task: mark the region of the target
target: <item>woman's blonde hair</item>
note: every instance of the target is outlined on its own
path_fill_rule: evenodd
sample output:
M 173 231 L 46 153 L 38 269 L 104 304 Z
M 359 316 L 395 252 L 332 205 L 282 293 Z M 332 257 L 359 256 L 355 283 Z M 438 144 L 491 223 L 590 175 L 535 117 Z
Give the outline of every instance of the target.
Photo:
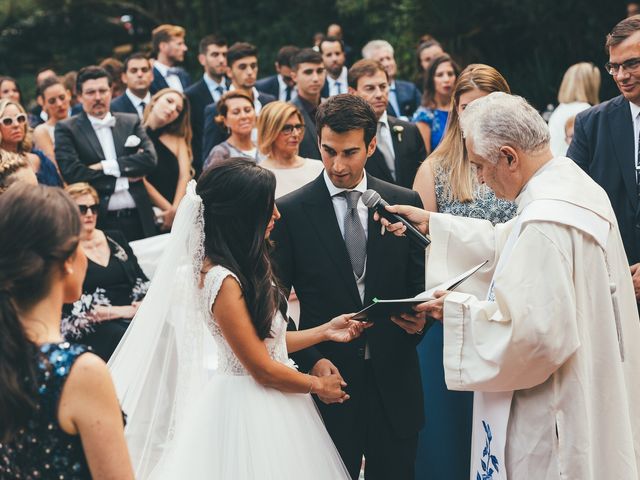
M 7 190 L 7 188 L 16 180 L 13 177 L 15 173 L 24 168 L 31 168 L 28 162 L 23 155 L 13 152 L 0 149 L 0 194 Z
M 441 142 L 429 157 L 434 173 L 438 170 L 442 170 L 449 183 L 445 187 L 445 194 L 448 199 L 466 202 L 473 200 L 477 181 L 468 160 L 461 129 L 459 123 L 458 111 L 460 96 L 464 93 L 477 89 L 487 93 L 498 92 L 511 93 L 509 86 L 503 76 L 493 67 L 482 64 L 470 64 L 460 73 L 455 84 L 452 95 L 450 111 L 444 136 Z
M 28 118 L 23 125 L 24 129 L 25 135 L 22 141 L 18 144 L 17 149 L 18 153 L 22 153 L 20 154 L 31 152 L 33 144 L 32 139 L 32 134 L 31 130 L 29 126 L 28 115 L 26 111 L 21 104 L 16 102 L 9 99 L 2 99 L 0 102 L 0 118 L 2 118 L 6 109 L 10 105 L 14 105 L 23 114 Z M 0 144 L 2 141 L 2 135 L 0 132 Z
M 97 191 L 89 183 L 83 182 L 78 182 L 71 184 L 67 185 L 64 189 L 74 200 L 78 197 L 85 195 L 91 195 L 95 202 L 99 204 L 99 197 Z
M 189 156 L 191 160 L 193 155 L 191 150 L 192 130 L 190 116 L 190 104 L 188 98 L 183 93 L 171 88 L 165 88 L 160 90 L 152 96 L 149 103 L 145 108 L 143 115 L 143 124 L 146 124 L 151 111 L 159 99 L 165 95 L 171 93 L 179 95 L 183 101 L 183 109 L 175 120 L 159 129 L 161 134 L 165 133 L 184 138 Z
M 280 101 L 275 101 L 268 104 L 262 109 L 258 118 L 257 128 L 258 130 L 258 147 L 261 154 L 268 156 L 272 155 L 273 151 L 273 144 L 287 122 L 292 115 L 297 115 L 301 124 L 304 124 L 302 116 L 297 108 L 292 104 Z
M 591 63 L 585 62 L 581 62 L 571 66 L 564 74 L 558 95 L 558 103 L 585 102 L 591 105 L 595 105 L 599 103 L 599 93 L 601 82 L 601 77 L 599 69 Z

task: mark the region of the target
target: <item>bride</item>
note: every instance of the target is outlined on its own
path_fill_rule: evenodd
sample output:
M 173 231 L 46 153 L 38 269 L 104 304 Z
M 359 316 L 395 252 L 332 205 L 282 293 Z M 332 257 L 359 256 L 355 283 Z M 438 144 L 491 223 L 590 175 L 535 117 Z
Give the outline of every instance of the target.
M 342 389 L 347 385 L 339 375 L 317 377 L 297 372 L 287 354 L 324 341 L 347 342 L 360 335 L 367 325 L 340 315 L 322 326 L 303 331 L 287 331 L 286 300 L 277 285 L 269 259 L 269 235 L 280 215 L 274 203 L 275 181 L 273 173 L 246 160 L 232 159 L 205 172 L 197 183 L 191 182 L 177 212 L 171 236 L 147 296 L 109 363 L 127 421 L 126 434 L 137 478 L 187 479 L 349 479 L 348 473 L 319 416 L 310 393 L 342 403 L 350 398 Z

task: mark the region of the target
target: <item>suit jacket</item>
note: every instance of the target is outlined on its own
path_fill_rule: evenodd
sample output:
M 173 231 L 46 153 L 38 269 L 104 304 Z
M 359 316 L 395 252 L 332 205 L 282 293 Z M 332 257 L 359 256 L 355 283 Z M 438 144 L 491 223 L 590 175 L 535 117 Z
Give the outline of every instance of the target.
M 347 251 L 322 173 L 316 180 L 279 199 L 277 204 L 282 216 L 271 235 L 275 245 L 273 257 L 276 274 L 285 290 L 294 287 L 300 302 L 300 329 L 306 329 L 319 325 L 342 313 L 356 312 L 363 308 Z M 349 408 L 357 408 L 359 392 L 358 385 L 364 386 L 365 341 L 369 344 L 372 365 L 385 409 L 395 431 L 402 437 L 416 434 L 423 424 L 422 390 L 416 348 L 423 335 L 410 335 L 387 318 L 380 319 L 361 337 L 349 343 L 324 342 L 294 358 L 305 372 L 324 356 L 334 363 L 348 384 L 347 390 L 351 396 Z M 369 212 L 364 305 L 370 304 L 373 298 L 403 298 L 415 295 L 424 290 L 425 252 L 406 238 L 389 235 L 381 236 L 379 224 Z M 407 204 L 423 206 L 417 193 L 368 176 L 368 187 L 377 191 L 391 204 Z M 327 407 L 321 404 L 321 412 Z
M 110 108 L 111 112 L 127 113 L 132 114 L 139 116 L 139 113 L 137 109 L 126 94 L 122 94 L 111 101 Z
M 303 118 L 305 126 L 304 136 L 299 146 L 299 154 L 301 157 L 319 160 L 322 160 L 318 146 L 318 139 L 315 121 L 307 112 L 299 96 L 296 96 L 290 103 L 296 106 L 300 112 Z
M 640 263 L 640 218 L 635 166 L 634 129 L 629 103 L 622 95 L 577 114 L 574 130 L 574 136 L 567 154 L 607 192 L 617 218 L 626 253 L 630 264 Z
M 329 98 L 330 96 L 330 91 L 328 79 L 325 79 L 325 81 L 323 87 L 321 91 L 321 98 Z
M 164 88 L 170 88 L 166 81 L 164 77 L 156 67 L 153 67 L 153 81 L 150 87 L 150 91 L 151 95 L 153 95 L 160 90 Z M 182 85 L 184 91 L 190 86 L 191 82 L 191 78 L 187 71 L 180 67 L 175 67 L 178 69 L 177 74 L 179 78 Z
M 404 116 L 410 119 L 421 104 L 422 95 L 416 86 L 411 82 L 396 79 L 395 82 L 396 96 L 401 112 L 395 112 L 391 102 L 388 104 L 387 113 L 392 116 L 397 117 Z
M 366 167 L 366 171 L 374 177 L 411 189 L 418 168 L 427 155 L 423 139 L 418 129 L 414 124 L 400 120 L 394 117 L 388 116 L 388 121 L 391 132 L 392 141 L 395 155 L 395 162 L 396 180 L 394 180 L 383 155 L 377 148 L 372 156 L 367 160 Z M 403 127 L 402 133 L 398 134 L 393 131 L 395 126 L 399 126 Z
M 55 154 L 65 183 L 88 182 L 97 190 L 100 197 L 100 214 L 106 213 L 109 200 L 114 191 L 117 177 L 104 174 L 102 170 L 95 170 L 88 167 L 105 159 L 104 153 L 93 128 L 85 112 L 79 114 L 57 123 L 55 130 Z M 112 129 L 114 144 L 121 175 L 126 177 L 137 178 L 145 176 L 154 170 L 157 163 L 156 153 L 152 142 L 147 135 L 137 114 L 113 113 L 117 123 Z M 135 201 L 144 234 L 150 236 L 156 233 L 151 202 L 142 181 L 129 182 L 129 191 Z M 140 138 L 141 142 L 137 147 L 124 147 L 125 141 L 132 134 Z
M 279 99 L 280 88 L 278 80 L 276 75 L 271 75 L 273 76 L 266 77 L 257 81 L 255 85 L 258 91 L 273 96 L 276 100 Z
M 204 123 L 202 139 L 202 148 L 200 162 L 200 166 L 203 165 L 212 148 L 226 140 L 230 135 L 214 121 L 217 114 L 216 104 L 210 103 L 204 110 Z M 263 107 L 277 98 L 259 91 L 258 99 Z

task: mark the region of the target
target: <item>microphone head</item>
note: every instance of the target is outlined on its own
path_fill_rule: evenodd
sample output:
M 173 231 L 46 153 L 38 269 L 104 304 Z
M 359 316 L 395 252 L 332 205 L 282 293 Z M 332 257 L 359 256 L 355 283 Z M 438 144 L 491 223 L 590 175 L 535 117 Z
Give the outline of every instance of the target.
M 371 209 L 376 207 L 380 201 L 381 197 L 379 193 L 371 189 L 367 189 L 362 195 L 361 199 L 364 205 Z

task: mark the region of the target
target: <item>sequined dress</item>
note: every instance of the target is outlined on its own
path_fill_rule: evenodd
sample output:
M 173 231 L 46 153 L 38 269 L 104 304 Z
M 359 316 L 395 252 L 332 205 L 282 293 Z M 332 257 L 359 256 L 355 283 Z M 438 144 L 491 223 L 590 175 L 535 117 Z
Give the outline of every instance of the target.
M 71 369 L 78 357 L 89 350 L 87 346 L 65 342 L 44 344 L 39 347 L 34 360 L 36 364 L 38 390 L 36 401 L 37 408 L 27 423 L 8 444 L 0 444 L 0 479 L 20 479 L 27 480 L 42 479 L 71 480 L 90 479 L 91 477 L 79 435 L 69 435 L 61 429 L 57 419 L 58 405 L 62 390 Z

